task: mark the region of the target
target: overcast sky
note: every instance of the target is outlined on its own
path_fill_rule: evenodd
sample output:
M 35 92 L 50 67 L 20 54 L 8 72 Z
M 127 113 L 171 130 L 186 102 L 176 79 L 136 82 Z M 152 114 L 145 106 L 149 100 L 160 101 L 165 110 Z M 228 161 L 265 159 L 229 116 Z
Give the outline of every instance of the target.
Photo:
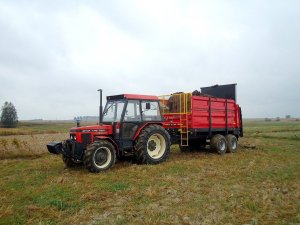
M 103 88 L 105 96 L 124 93 L 135 93 L 161 95 L 180 91 L 191 92 L 202 87 L 218 84 L 237 83 L 238 102 L 243 110 L 244 117 L 283 117 L 288 114 L 300 118 L 300 0 L 272 0 L 190 1 L 186 0 L 178 1 L 171 0 L 81 1 L 68 0 L 62 1 L 26 1 L 0 0 L 0 106 L 6 101 L 11 101 L 17 108 L 19 119 L 71 119 L 75 116 L 98 115 L 99 95 L 96 89 Z

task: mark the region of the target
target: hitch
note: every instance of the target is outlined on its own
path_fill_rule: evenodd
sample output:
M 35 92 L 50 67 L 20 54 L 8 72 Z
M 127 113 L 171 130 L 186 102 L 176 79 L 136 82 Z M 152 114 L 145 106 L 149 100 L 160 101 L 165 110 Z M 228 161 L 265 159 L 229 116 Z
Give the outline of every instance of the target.
M 47 146 L 48 151 L 53 154 L 62 154 L 62 143 L 60 142 L 50 142 L 52 143 L 48 143 Z

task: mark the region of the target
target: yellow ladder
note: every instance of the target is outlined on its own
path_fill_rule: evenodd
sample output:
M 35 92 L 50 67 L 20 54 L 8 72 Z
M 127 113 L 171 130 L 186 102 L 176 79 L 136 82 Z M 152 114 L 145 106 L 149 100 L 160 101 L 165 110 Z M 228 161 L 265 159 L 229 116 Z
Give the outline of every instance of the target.
M 189 146 L 189 142 L 188 125 L 188 95 L 190 95 L 186 93 L 182 93 L 180 97 L 180 138 L 181 136 L 180 141 L 181 146 Z M 191 102 L 190 104 L 192 104 Z

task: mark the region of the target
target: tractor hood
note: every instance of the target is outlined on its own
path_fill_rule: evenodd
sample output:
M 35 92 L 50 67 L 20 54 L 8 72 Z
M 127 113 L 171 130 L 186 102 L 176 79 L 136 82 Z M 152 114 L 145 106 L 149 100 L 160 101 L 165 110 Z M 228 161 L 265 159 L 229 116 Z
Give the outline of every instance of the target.
M 70 133 L 91 133 L 108 134 L 112 134 L 112 125 L 106 125 L 103 124 L 99 125 L 87 126 L 75 127 L 71 128 Z

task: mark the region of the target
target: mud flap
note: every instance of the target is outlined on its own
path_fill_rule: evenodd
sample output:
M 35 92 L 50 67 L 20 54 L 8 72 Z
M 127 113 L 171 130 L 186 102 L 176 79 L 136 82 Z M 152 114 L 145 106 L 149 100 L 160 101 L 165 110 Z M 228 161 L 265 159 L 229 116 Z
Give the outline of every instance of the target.
M 47 143 L 47 148 L 50 153 L 55 154 L 62 154 L 62 143 L 60 142 L 52 142 L 48 144 Z

